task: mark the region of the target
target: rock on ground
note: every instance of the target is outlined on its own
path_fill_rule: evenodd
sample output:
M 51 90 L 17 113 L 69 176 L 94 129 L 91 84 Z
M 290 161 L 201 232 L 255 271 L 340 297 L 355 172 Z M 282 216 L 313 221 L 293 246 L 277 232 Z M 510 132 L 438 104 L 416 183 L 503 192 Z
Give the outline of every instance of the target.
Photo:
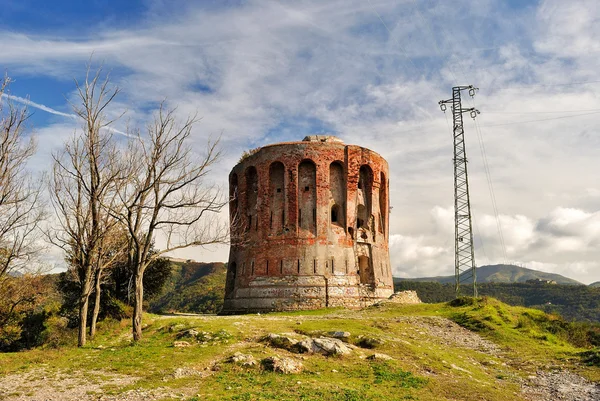
M 385 354 L 379 353 L 375 353 L 366 358 L 369 360 L 374 360 L 381 361 L 392 360 L 394 359 L 390 356 Z
M 418 296 L 416 291 L 412 291 L 406 290 L 408 291 L 402 291 L 394 293 L 390 296 L 389 301 L 390 302 L 401 304 L 418 304 L 423 303 Z
M 225 362 L 238 364 L 242 366 L 247 367 L 255 366 L 257 363 L 255 359 L 252 355 L 246 354 L 244 354 L 240 352 L 237 352 L 225 360 L 227 361 Z
M 272 356 L 262 360 L 261 362 L 265 369 L 275 372 L 285 374 L 293 374 L 302 372 L 303 366 L 301 362 L 290 358 Z
M 303 340 L 297 343 L 296 347 L 300 353 L 318 353 L 326 356 L 335 355 L 346 355 L 351 353 L 352 351 L 350 347 L 342 341 L 338 339 L 321 337 L 323 338 L 309 339 Z

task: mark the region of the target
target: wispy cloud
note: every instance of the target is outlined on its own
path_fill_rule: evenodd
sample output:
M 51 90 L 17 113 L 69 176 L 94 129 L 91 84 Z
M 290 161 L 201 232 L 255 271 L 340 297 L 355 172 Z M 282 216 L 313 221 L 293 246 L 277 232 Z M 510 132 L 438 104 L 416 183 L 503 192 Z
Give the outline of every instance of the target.
M 29 99 L 17 96 L 6 94 L 1 94 L 1 98 L 6 98 L 18 102 L 27 106 L 30 106 L 35 108 L 52 114 L 70 118 L 75 119 L 79 118 L 75 114 L 71 114 L 58 111 L 47 106 L 34 102 Z
M 1 94 L 0 97 L 9 99 L 20 103 L 43 111 L 52 114 L 69 118 L 75 120 L 81 120 L 77 115 L 70 113 L 64 113 L 39 103 L 34 102 L 29 99 L 16 96 L 8 94 Z M 111 132 L 128 137 L 131 137 L 131 135 L 127 133 L 110 126 L 106 126 L 102 128 Z

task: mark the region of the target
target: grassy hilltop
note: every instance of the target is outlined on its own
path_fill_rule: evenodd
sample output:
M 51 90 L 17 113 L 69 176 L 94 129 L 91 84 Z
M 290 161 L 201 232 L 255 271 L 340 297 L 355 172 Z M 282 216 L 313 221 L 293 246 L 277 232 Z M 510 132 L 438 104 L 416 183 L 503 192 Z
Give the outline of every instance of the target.
M 68 347 L 0 354 L 0 398 L 11 400 L 23 399 L 110 400 L 174 399 L 193 400 L 344 400 L 348 401 L 393 400 L 506 400 L 545 399 L 544 385 L 540 384 L 545 373 L 557 369 L 574 372 L 596 382 L 600 381 L 599 355 L 600 330 L 568 322 L 538 310 L 509 306 L 493 299 L 476 300 L 465 298 L 446 304 L 399 305 L 388 303 L 358 311 L 336 309 L 263 315 L 171 317 L 152 315 L 145 316 L 144 338 L 138 345 L 131 345 L 129 322 L 102 322 L 99 337 L 85 348 Z M 352 348 L 350 354 L 338 356 L 296 353 L 287 341 L 264 342 L 260 339 L 271 332 L 292 340 L 312 337 L 329 336 L 331 332 L 347 332 L 345 340 Z M 303 364 L 302 373 L 286 374 L 270 372 L 260 361 L 272 355 Z M 237 352 L 253 356 L 258 363 L 247 367 L 225 361 Z M 175 341 L 186 341 L 190 346 L 174 347 Z M 369 360 L 374 353 L 386 355 Z

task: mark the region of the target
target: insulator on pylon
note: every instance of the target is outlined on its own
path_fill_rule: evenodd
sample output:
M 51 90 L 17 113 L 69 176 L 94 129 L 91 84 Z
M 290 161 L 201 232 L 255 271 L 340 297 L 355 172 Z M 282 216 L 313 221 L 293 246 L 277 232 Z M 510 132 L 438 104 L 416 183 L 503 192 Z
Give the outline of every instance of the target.
M 446 105 L 443 103 L 440 104 L 441 111 L 445 112 L 446 110 Z

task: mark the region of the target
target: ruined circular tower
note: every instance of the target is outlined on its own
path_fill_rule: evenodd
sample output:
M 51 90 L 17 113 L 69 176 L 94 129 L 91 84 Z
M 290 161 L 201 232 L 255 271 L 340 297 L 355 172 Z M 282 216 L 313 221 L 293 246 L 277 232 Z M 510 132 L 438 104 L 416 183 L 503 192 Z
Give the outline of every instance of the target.
M 232 241 L 229 259 L 223 313 L 233 313 L 309 309 L 340 306 L 361 307 L 389 297 L 394 291 L 388 249 L 389 182 L 387 162 L 378 154 L 360 146 L 346 145 L 336 137 L 315 135 L 298 142 L 279 143 L 263 147 L 246 154 L 232 170 L 229 177 L 231 233 Z

